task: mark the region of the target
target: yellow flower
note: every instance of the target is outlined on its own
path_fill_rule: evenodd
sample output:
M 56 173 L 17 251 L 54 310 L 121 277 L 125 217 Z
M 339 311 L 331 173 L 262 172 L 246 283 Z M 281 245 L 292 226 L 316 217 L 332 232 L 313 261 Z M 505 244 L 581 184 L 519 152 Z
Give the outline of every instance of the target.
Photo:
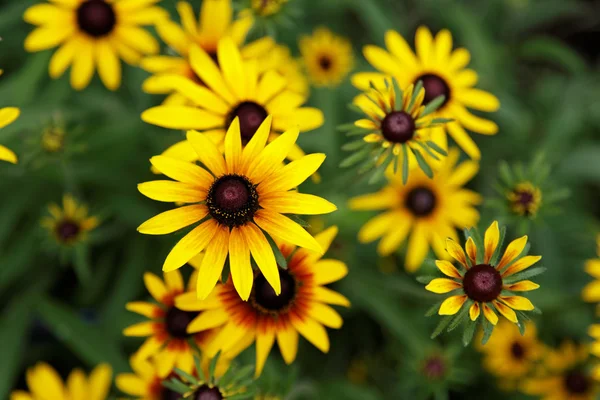
M 274 70 L 288 81 L 287 89 L 306 97 L 308 97 L 309 91 L 309 87 L 308 80 L 299 61 L 293 58 L 289 48 L 283 45 L 275 45 L 261 61 L 264 65 L 264 70 Z
M 158 42 L 145 30 L 139 26 L 151 25 L 169 16 L 165 10 L 152 5 L 160 0 L 141 1 L 137 0 L 106 1 L 102 0 L 62 0 L 39 4 L 29 7 L 24 14 L 24 20 L 38 27 L 25 39 L 25 49 L 30 52 L 36 52 L 60 46 L 50 61 L 49 73 L 52 78 L 59 78 L 71 64 L 71 85 L 75 90 L 80 90 L 88 86 L 96 67 L 103 83 L 109 90 L 116 90 L 121 84 L 121 59 L 132 65 L 137 65 L 143 54 L 150 54 L 158 52 L 159 48 Z
M 71 372 L 65 384 L 61 377 L 51 366 L 43 362 L 39 362 L 33 367 L 29 368 L 26 373 L 26 380 L 30 393 L 22 390 L 14 391 L 11 394 L 10 400 L 70 400 L 85 398 L 91 400 L 104 400 L 108 398 L 112 380 L 112 370 L 110 366 L 106 364 L 100 364 L 86 377 L 84 372 L 80 369 L 76 369 Z
M 225 138 L 225 153 L 224 157 L 212 141 L 198 132 L 189 131 L 187 137 L 205 168 L 188 161 L 162 156 L 152 157 L 151 162 L 160 172 L 176 181 L 161 180 L 143 183 L 138 186 L 140 193 L 157 201 L 191 204 L 162 213 L 144 223 L 138 229 L 141 233 L 157 235 L 171 233 L 201 221 L 197 226 L 175 245 L 164 262 L 163 271 L 175 270 L 204 250 L 205 256 L 198 273 L 197 296 L 202 299 L 208 296 L 221 276 L 225 260 L 229 256 L 230 270 L 236 290 L 245 301 L 249 298 L 253 282 L 250 254 L 269 283 L 278 295 L 282 291 L 275 256 L 266 235 L 321 253 L 321 247 L 309 233 L 285 214 L 315 215 L 329 213 L 337 209 L 335 205 L 317 196 L 299 193 L 293 190 L 319 168 L 325 158 L 325 154 L 311 154 L 283 166 L 282 162 L 293 148 L 299 133 L 297 128 L 284 133 L 265 147 L 271 126 L 271 117 L 267 117 L 243 150 L 238 117 L 233 121 Z
M 197 84 L 187 78 L 176 76 L 161 77 L 162 82 L 193 102 L 195 106 L 183 105 L 163 105 L 146 110 L 141 116 L 145 122 L 172 129 L 196 129 L 222 148 L 226 131 L 235 118 L 239 118 L 243 145 L 247 144 L 268 115 L 273 119 L 269 142 L 279 137 L 279 132 L 298 127 L 302 131 L 312 130 L 322 125 L 324 116 L 320 110 L 302 106 L 306 97 L 290 90 L 288 82 L 279 74 L 272 70 L 259 74 L 257 60 L 244 61 L 234 41 L 227 36 L 219 41 L 217 53 L 218 66 L 204 49 L 193 44 L 190 50 L 190 62 L 195 72 L 202 80 L 206 86 Z M 167 156 L 194 161 L 198 159 L 189 140 L 175 144 L 162 154 Z M 295 145 L 287 158 L 295 160 L 305 155 L 299 146 Z
M 278 13 L 281 9 L 289 0 L 251 0 L 251 7 L 254 12 L 259 15 L 264 16 L 271 16 Z
M 348 129 L 351 136 L 358 134 L 363 138 L 344 146 L 361 153 L 352 155 L 346 160 L 353 159 L 353 163 L 366 159 L 382 168 L 393 165 L 395 174 L 401 167 L 404 184 L 408 179 L 409 173 L 417 164 L 429 177 L 434 176 L 430 164 L 437 169 L 442 157 L 447 155 L 447 141 L 442 128 L 446 120 L 433 118 L 433 113 L 444 97 L 441 97 L 427 106 L 423 105 L 425 91 L 420 81 L 416 86 L 410 85 L 403 90 L 398 86 L 396 81 L 386 80 L 385 89 L 370 88 L 364 93 L 356 97 L 353 103 L 367 118 L 359 119 Z M 345 159 L 341 166 L 347 165 Z M 356 157 L 362 154 L 361 158 Z
M 64 127 L 56 125 L 56 126 L 53 125 L 48 127 L 43 131 L 41 139 L 42 149 L 49 153 L 54 153 L 62 151 L 64 147 L 65 139 L 66 132 Z
M 158 304 L 146 302 L 130 302 L 125 306 L 128 310 L 139 314 L 148 318 L 148 321 L 138 323 L 127 328 L 123 332 L 124 336 L 148 337 L 133 358 L 145 360 L 152 356 L 156 357 L 156 373 L 162 378 L 166 377 L 175 366 L 188 373 L 192 371 L 194 366 L 193 349 L 188 341 L 193 340 L 202 350 L 217 332 L 213 330 L 207 330 L 199 334 L 188 334 L 186 330 L 189 324 L 198 314 L 184 311 L 175 306 L 175 297 L 185 292 L 183 278 L 178 270 L 164 273 L 164 281 L 157 276 L 148 272 L 144 274 L 144 282 L 148 291 Z M 195 272 L 190 279 L 187 291 L 195 291 Z
M 322 352 L 328 352 L 330 344 L 325 326 L 336 329 L 341 328 L 343 321 L 341 317 L 329 304 L 349 306 L 349 301 L 342 295 L 325 287 L 325 285 L 339 280 L 348 274 L 347 267 L 343 262 L 331 259 L 321 259 L 321 254 L 307 249 L 296 249 L 291 245 L 280 243 L 279 247 L 284 257 L 289 258 L 287 269 L 278 268 L 277 273 L 281 283 L 281 293 L 276 293 L 268 282 L 266 276 L 257 271 L 252 278 L 254 283 L 248 302 L 238 294 L 230 278 L 227 283 L 218 285 L 209 298 L 200 301 L 191 293 L 180 296 L 176 300 L 177 307 L 189 311 L 204 310 L 190 325 L 187 331 L 200 332 L 211 327 L 222 327 L 221 332 L 209 345 L 206 351 L 210 358 L 219 351 L 228 352 L 232 356 L 244 350 L 256 341 L 256 376 L 260 375 L 276 338 L 285 363 L 290 364 L 295 360 L 298 348 L 298 332 Z M 314 237 L 323 249 L 327 250 L 337 233 L 337 227 L 332 227 Z
M 541 204 L 542 198 L 542 194 L 541 190 L 528 181 L 519 183 L 510 191 L 507 193 L 507 197 L 511 210 L 516 214 L 522 216 L 535 217 L 536 214 Z
M 6 107 L 4 108 L 0 108 L 0 129 L 5 127 L 13 122 L 18 118 L 20 114 L 20 109 L 13 107 Z M 4 146 L 0 145 L 0 160 L 6 161 L 11 163 L 16 164 L 18 160 L 16 154 L 11 150 Z
M 203 82 L 202 78 L 194 72 L 190 59 L 191 49 L 194 45 L 201 47 L 217 63 L 217 49 L 219 40 L 228 35 L 240 49 L 241 58 L 246 59 L 256 59 L 261 61 L 256 65 L 262 70 L 262 58 L 267 57 L 275 45 L 273 40 L 269 37 L 264 37 L 246 45 L 242 45 L 253 23 L 251 16 L 233 21 L 233 12 L 230 0 L 206 0 L 202 2 L 199 19 L 195 14 L 191 4 L 186 1 L 178 1 L 177 8 L 180 18 L 181 24 L 166 19 L 157 24 L 157 32 L 162 39 L 177 54 L 169 55 L 150 56 L 142 60 L 141 67 L 154 75 L 146 80 L 143 85 L 143 90 L 148 93 L 159 94 L 170 94 L 163 103 L 173 105 L 182 105 L 190 103 L 190 99 L 179 93 L 173 93 L 174 88 L 169 85 L 170 81 L 166 81 L 161 78 L 167 76 L 185 77 L 199 84 Z
M 365 47 L 363 53 L 366 58 L 379 72 L 363 72 L 355 74 L 352 78 L 353 85 L 361 89 L 367 89 L 372 82 L 379 88 L 384 87 L 384 80 L 387 75 L 395 77 L 402 88 L 421 80 L 425 88 L 425 105 L 442 94 L 446 99 L 435 114 L 435 118 L 449 118 L 455 121 L 446 125 L 446 130 L 460 147 L 473 159 L 480 159 L 480 151 L 465 129 L 481 134 L 492 135 L 497 133 L 498 128 L 495 123 L 472 114 L 467 108 L 490 112 L 498 109 L 500 105 L 498 99 L 488 92 L 474 88 L 478 78 L 477 72 L 465 68 L 470 60 L 470 54 L 464 47 L 452 51 L 452 34 L 447 30 L 441 30 L 434 39 L 429 29 L 421 25 L 417 30 L 415 39 L 416 55 L 403 37 L 394 31 L 387 31 L 385 37 L 387 50 L 371 45 Z
M 304 65 L 312 81 L 315 86 L 325 86 L 334 87 L 339 85 L 346 77 L 353 67 L 354 63 L 354 57 L 351 42 L 344 37 L 336 35 L 328 29 L 324 27 L 319 27 L 313 32 L 312 36 L 303 36 L 299 42 L 299 47 Z
M 598 258 L 592 259 L 587 260 L 585 264 L 585 271 L 590 275 L 597 279 L 590 283 L 585 286 L 582 292 L 582 297 L 584 301 L 589 302 L 600 302 L 600 233 L 597 237 L 597 252 Z
M 457 149 L 452 149 L 432 180 L 420 170 L 415 170 L 407 185 L 403 185 L 400 175 L 388 174 L 389 184 L 379 192 L 360 196 L 350 200 L 349 207 L 354 210 L 386 210 L 362 226 L 357 237 L 361 243 L 371 242 L 381 237 L 378 247 L 379 255 L 386 256 L 397 250 L 409 234 L 405 266 L 407 270 L 413 272 L 420 267 L 431 245 L 439 258 L 447 257 L 444 247 L 444 240 L 448 237 L 458 239 L 455 229 L 475 225 L 479 219 L 479 213 L 474 206 L 482 202 L 481 195 L 462 187 L 478 172 L 478 163 L 468 160 L 456 166 L 460 154 Z
M 59 244 L 66 245 L 73 245 L 85 240 L 88 232 L 92 230 L 98 226 L 99 222 L 98 218 L 94 216 L 88 216 L 88 210 L 87 206 L 79 204 L 76 201 L 71 195 L 67 194 L 63 196 L 63 205 L 62 210 L 58 204 L 52 203 L 47 207 L 51 216 L 42 218 L 41 225 L 51 233 Z
M 494 221 L 486 231 L 483 244 L 479 248 L 471 235 L 466 241 L 466 253 L 460 245 L 450 238 L 446 239 L 446 250 L 454 260 L 459 261 L 459 270 L 447 261 L 436 260 L 436 265 L 441 272 L 450 278 L 435 278 L 425 288 L 431 292 L 440 294 L 453 293 L 442 302 L 438 311 L 439 315 L 456 315 L 463 307 L 468 307 L 471 321 L 476 321 L 480 315 L 482 310 L 485 317 L 492 325 L 496 325 L 498 321 L 497 311 L 514 324 L 519 324 L 517 315 L 514 310 L 521 311 L 529 311 L 535 308 L 528 298 L 513 293 L 533 290 L 539 288 L 537 284 L 528 280 L 522 280 L 519 274 L 540 260 L 542 256 L 523 255 L 527 242 L 527 235 L 510 242 L 501 258 L 501 236 L 497 221 Z
M 537 334 L 537 330 L 535 324 L 527 321 L 524 335 L 520 334 L 518 327 L 505 321 L 501 321 L 498 325 L 485 345 L 477 344 L 478 350 L 484 353 L 483 364 L 487 371 L 500 378 L 511 381 L 524 378 L 531 373 L 536 363 L 543 356 L 544 348 L 543 344 L 538 341 Z
M 581 345 L 576 345 L 571 342 L 564 342 L 560 348 L 549 353 L 544 361 L 544 366 L 547 371 L 540 377 L 532 378 L 526 381 L 523 385 L 523 392 L 527 394 L 539 396 L 543 400 L 591 400 L 596 399 L 599 391 L 599 386 L 592 373 L 586 366 L 585 363 L 589 356 L 589 352 L 587 346 Z

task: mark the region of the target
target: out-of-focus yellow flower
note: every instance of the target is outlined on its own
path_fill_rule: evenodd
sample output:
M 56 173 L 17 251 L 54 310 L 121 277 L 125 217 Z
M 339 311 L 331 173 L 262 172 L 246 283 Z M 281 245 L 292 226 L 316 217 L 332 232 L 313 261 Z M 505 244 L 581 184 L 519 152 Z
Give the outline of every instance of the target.
M 354 56 L 351 43 L 347 38 L 336 35 L 328 29 L 324 27 L 320 27 L 315 30 L 311 36 L 304 36 L 298 41 L 303 63 L 311 80 L 315 86 L 323 86 L 334 87 L 339 85 L 347 76 L 352 69 L 354 64 Z
M 87 233 L 97 227 L 99 223 L 98 217 L 88 215 L 88 209 L 86 205 L 78 204 L 74 197 L 67 193 L 63 198 L 62 208 L 54 202 L 47 207 L 51 216 L 42 218 L 41 225 L 50 232 L 59 244 L 69 246 L 85 240 Z

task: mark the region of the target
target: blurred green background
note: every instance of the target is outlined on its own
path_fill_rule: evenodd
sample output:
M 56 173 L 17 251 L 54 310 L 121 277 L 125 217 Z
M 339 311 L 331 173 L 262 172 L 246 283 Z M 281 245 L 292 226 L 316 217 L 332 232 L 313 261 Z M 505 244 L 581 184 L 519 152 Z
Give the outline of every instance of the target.
M 121 329 L 140 319 L 124 309 L 125 302 L 148 297 L 142 282 L 143 271 L 158 272 L 177 235 L 160 237 L 142 236 L 135 231 L 138 224 L 168 207 L 142 197 L 135 184 L 152 179 L 148 160 L 184 135 L 142 123 L 139 113 L 163 100 L 140 91 L 147 72 L 124 66 L 123 86 L 114 94 L 104 88 L 97 77 L 85 91 L 73 92 L 66 76 L 53 82 L 48 76 L 47 67 L 52 51 L 27 55 L 22 44 L 31 28 L 21 20 L 24 10 L 37 0 L 1 0 L 0 5 L 0 65 L 6 72 L 0 80 L 0 106 L 22 107 L 20 120 L 0 132 L 0 141 L 20 155 L 19 165 L 0 164 L 0 398 L 7 398 L 10 389 L 23 385 L 23 370 L 41 360 L 48 361 L 64 374 L 77 365 L 90 368 L 100 362 L 110 362 L 117 373 L 128 370 L 127 358 L 142 341 L 122 336 Z M 583 261 L 595 255 L 595 233 L 599 231 L 600 203 L 600 40 L 600 2 L 572 0 L 366 0 L 291 0 L 303 13 L 292 28 L 279 29 L 277 39 L 297 53 L 297 38 L 322 24 L 352 40 L 357 60 L 355 71 L 371 69 L 361 55 L 362 46 L 370 43 L 382 45 L 385 30 L 396 29 L 412 44 L 416 27 L 424 23 L 435 32 L 444 27 L 452 31 L 455 47 L 464 46 L 472 52 L 471 66 L 480 76 L 478 87 L 492 92 L 501 100 L 501 110 L 488 116 L 501 126 L 497 136 L 475 138 L 483 153 L 480 173 L 468 186 L 492 199 L 500 160 L 528 162 L 541 151 L 553 168 L 549 179 L 556 188 L 569 187 L 572 194 L 558 213 L 530 226 L 531 254 L 541 254 L 548 271 L 536 281 L 543 286 L 530 297 L 544 315 L 536 318 L 542 340 L 552 346 L 565 337 L 587 342 L 587 326 L 594 321 L 594 307 L 580 301 L 580 290 L 590 279 L 583 271 Z M 299 358 L 292 367 L 285 367 L 278 353 L 273 350 L 263 377 L 264 382 L 295 378 L 291 398 L 322 399 L 427 399 L 434 390 L 439 398 L 468 399 L 522 397 L 497 390 L 495 380 L 480 368 L 480 357 L 473 348 L 462 349 L 459 333 L 428 339 L 438 318 L 425 319 L 424 312 L 437 300 L 402 269 L 403 250 L 395 258 L 379 259 L 373 245 L 359 245 L 356 240 L 357 231 L 371 215 L 347 210 L 347 198 L 377 189 L 337 166 L 344 156 L 339 148 L 347 139 L 334 128 L 357 118 L 346 106 L 358 92 L 347 81 L 336 89 L 312 89 L 309 103 L 324 110 L 326 122 L 321 129 L 300 135 L 300 144 L 306 152 L 325 152 L 328 157 L 321 170 L 322 184 L 307 183 L 303 190 L 332 200 L 340 210 L 324 218 L 325 225 L 337 224 L 341 230 L 331 255 L 348 263 L 351 274 L 334 287 L 353 302 L 351 310 L 341 310 L 346 323 L 340 331 L 330 330 L 331 350 L 326 356 L 301 339 Z M 103 219 L 101 225 L 74 257 L 61 258 L 38 223 L 50 202 L 59 202 L 65 192 L 73 193 Z M 452 385 L 430 383 L 419 368 L 426 358 L 437 351 L 447 355 L 457 376 Z M 67 129 L 65 153 L 47 154 L 40 148 L 42 131 L 56 120 L 63 121 Z M 498 218 L 494 209 L 481 207 L 481 227 Z M 93 279 L 82 283 L 74 271 L 89 269 Z M 161 4 L 174 14 L 175 1 L 163 0 Z M 250 349 L 241 358 L 252 363 L 254 352 Z M 428 262 L 419 273 L 433 272 Z M 509 226 L 509 236 L 517 235 L 516 226 Z M 196 11 L 200 1 L 192 0 Z

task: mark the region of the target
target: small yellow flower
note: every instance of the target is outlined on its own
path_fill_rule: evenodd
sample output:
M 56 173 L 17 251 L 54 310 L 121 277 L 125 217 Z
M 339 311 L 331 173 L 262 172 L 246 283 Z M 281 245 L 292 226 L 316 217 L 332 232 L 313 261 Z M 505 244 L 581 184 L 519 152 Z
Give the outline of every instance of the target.
M 597 258 L 587 260 L 585 264 L 585 271 L 590 275 L 597 279 L 590 283 L 585 286 L 582 292 L 582 297 L 584 301 L 596 303 L 600 302 L 600 233 L 597 237 Z
M 80 369 L 76 369 L 71 372 L 66 382 L 64 382 L 56 370 L 46 363 L 40 362 L 26 371 L 26 381 L 30 392 L 19 390 L 11 392 L 10 400 L 69 400 L 85 398 L 96 400 L 107 400 L 112 383 L 112 370 L 110 366 L 106 364 L 100 364 L 86 377 L 85 373 Z
M 456 315 L 463 307 L 467 307 L 471 321 L 477 321 L 481 314 L 494 326 L 499 321 L 496 311 L 515 324 L 519 323 L 518 317 L 514 310 L 521 311 L 531 311 L 535 308 L 529 299 L 514 293 L 538 289 L 539 285 L 529 280 L 521 280 L 519 274 L 540 260 L 541 256 L 522 255 L 528 242 L 526 236 L 513 240 L 502 255 L 500 239 L 501 235 L 498 224 L 495 220 L 486 231 L 483 243 L 478 248 L 473 237 L 469 236 L 466 243 L 466 251 L 450 237 L 446 241 L 446 251 L 460 264 L 458 269 L 449 262 L 440 260 L 436 261 L 436 267 L 449 278 L 435 278 L 425 287 L 429 291 L 439 294 L 453 293 L 442 302 L 438 311 L 439 315 Z
M 344 37 L 336 35 L 323 26 L 315 30 L 311 36 L 305 36 L 300 39 L 299 46 L 303 62 L 310 78 L 315 86 L 323 86 L 334 87 L 339 85 L 347 76 L 352 69 L 354 64 L 354 57 L 351 42 Z
M 534 218 L 541 204 L 542 198 L 542 193 L 539 187 L 534 186 L 531 182 L 520 182 L 512 190 L 507 193 L 507 197 L 511 209 L 515 214 Z
M 132 65 L 138 65 L 143 55 L 158 53 L 159 45 L 152 35 L 140 27 L 153 24 L 168 17 L 168 13 L 161 8 L 153 5 L 161 0 L 140 1 L 136 0 L 111 1 L 107 0 L 63 0 L 46 2 L 32 6 L 25 11 L 24 16 L 25 21 L 36 26 L 35 30 L 29 34 L 25 41 L 25 49 L 29 52 L 36 52 L 60 46 L 51 59 L 49 66 L 49 73 L 52 78 L 59 78 L 71 64 L 71 86 L 78 91 L 88 86 L 96 68 L 103 83 L 109 90 L 116 90 L 121 84 L 121 59 Z
M 270 16 L 278 13 L 281 9 L 289 0 L 251 0 L 251 7 L 254 12 L 259 15 L 264 16 Z
M 48 153 L 56 153 L 62 151 L 64 147 L 66 132 L 63 126 L 56 126 L 52 125 L 43 130 L 41 141 L 42 149 Z
M 88 216 L 88 207 L 77 203 L 73 196 L 67 194 L 63 196 L 63 208 L 53 202 L 47 207 L 51 216 L 42 218 L 41 225 L 50 232 L 59 244 L 63 245 L 70 246 L 85 240 L 87 233 L 97 227 L 99 223 L 98 217 L 92 216 Z

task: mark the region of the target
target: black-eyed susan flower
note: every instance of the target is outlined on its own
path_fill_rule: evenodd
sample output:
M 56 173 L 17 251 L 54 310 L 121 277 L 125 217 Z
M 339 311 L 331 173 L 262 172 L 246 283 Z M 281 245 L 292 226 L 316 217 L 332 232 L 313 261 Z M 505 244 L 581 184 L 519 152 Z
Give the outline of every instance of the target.
M 6 107 L 4 108 L 0 108 L 0 129 L 4 128 L 15 121 L 19 117 L 20 113 L 19 108 L 13 107 Z M 0 145 L 0 160 L 9 162 L 15 164 L 17 163 L 18 159 L 15 153 L 11 150 L 4 146 Z
M 151 161 L 155 168 L 175 181 L 160 180 L 139 184 L 139 191 L 151 199 L 167 202 L 181 202 L 189 205 L 165 212 L 143 223 L 138 229 L 141 233 L 157 235 L 171 233 L 201 221 L 197 226 L 175 245 L 164 262 L 163 271 L 176 270 L 204 250 L 205 256 L 198 273 L 197 296 L 202 299 L 208 296 L 221 276 L 225 261 L 228 257 L 233 284 L 242 299 L 247 300 L 250 296 L 253 284 L 253 274 L 250 261 L 250 254 L 270 286 L 278 293 L 282 291 L 272 241 L 268 237 L 291 243 L 318 252 L 322 251 L 318 242 L 302 227 L 284 214 L 318 215 L 336 211 L 335 205 L 319 197 L 292 190 L 317 170 L 325 158 L 324 154 L 307 155 L 284 166 L 283 161 L 293 148 L 299 134 L 298 129 L 292 129 L 266 145 L 271 129 L 270 115 L 261 125 L 243 150 L 239 118 L 234 119 L 226 135 L 224 156 L 207 136 L 194 131 L 188 131 L 187 138 L 205 169 L 191 162 L 163 156 L 152 157 Z
M 141 26 L 154 24 L 164 18 L 169 18 L 165 10 L 153 5 L 161 0 L 144 1 L 132 0 L 111 1 L 105 0 L 66 0 L 37 4 L 27 9 L 24 14 L 25 21 L 38 27 L 25 39 L 25 49 L 30 52 L 36 52 L 60 46 L 50 61 L 49 73 L 52 78 L 58 78 L 71 66 L 71 85 L 75 90 L 80 90 L 88 86 L 96 68 L 103 83 L 109 90 L 116 90 L 121 84 L 121 59 L 130 64 L 137 65 L 144 54 L 158 53 L 159 47 L 158 42 Z
M 214 336 L 216 332 L 209 330 L 196 334 L 187 334 L 187 328 L 190 323 L 199 313 L 185 311 L 175 306 L 175 298 L 186 291 L 181 273 L 176 270 L 164 273 L 164 281 L 157 276 L 148 272 L 144 274 L 144 282 L 147 289 L 150 294 L 158 304 L 141 301 L 131 302 L 126 305 L 127 310 L 134 312 L 148 318 L 148 321 L 141 322 L 126 328 L 123 332 L 124 336 L 148 337 L 133 357 L 144 360 L 155 356 L 158 376 L 165 378 L 176 367 L 187 372 L 192 371 L 194 365 L 193 352 L 190 340 L 202 349 Z M 194 274 L 190 278 L 187 290 L 194 292 L 196 280 Z
M 272 116 L 272 122 L 269 142 L 278 137 L 280 132 L 297 127 L 303 132 L 317 128 L 323 124 L 323 113 L 316 108 L 302 107 L 306 97 L 290 90 L 287 81 L 273 69 L 259 75 L 257 60 L 244 61 L 233 39 L 227 37 L 219 40 L 217 52 L 218 65 L 204 49 L 195 45 L 191 46 L 189 55 L 192 68 L 205 84 L 200 85 L 184 77 L 174 76 L 160 77 L 161 83 L 192 101 L 194 105 L 163 105 L 151 108 L 142 113 L 142 118 L 145 122 L 171 129 L 193 129 L 203 133 L 221 148 L 224 144 L 225 133 L 235 118 L 239 119 L 243 146 L 247 144 L 267 117 Z M 192 161 L 197 159 L 192 144 L 186 140 L 173 146 L 162 154 Z M 299 146 L 295 145 L 287 158 L 294 160 L 305 155 Z
M 313 32 L 311 36 L 304 36 L 299 39 L 299 47 L 303 63 L 314 86 L 320 86 L 335 87 L 342 83 L 352 69 L 354 64 L 354 56 L 351 43 L 347 38 L 335 34 L 325 27 L 319 27 Z
M 65 383 L 58 372 L 48 364 L 43 362 L 39 362 L 34 366 L 28 369 L 25 376 L 29 392 L 18 390 L 11 393 L 10 400 L 71 400 L 85 398 L 96 400 L 107 400 L 112 383 L 112 370 L 110 366 L 106 364 L 99 364 L 88 376 L 80 369 L 76 369 L 71 372 Z
M 529 379 L 521 386 L 524 393 L 537 396 L 543 400 L 591 400 L 596 399 L 599 392 L 600 386 L 593 374 L 588 363 L 589 355 L 589 348 L 584 345 L 577 345 L 567 340 L 557 349 L 550 351 L 544 359 L 543 366 L 544 372 L 541 376 Z
M 154 75 L 145 81 L 142 87 L 145 92 L 156 94 L 169 94 L 164 104 L 177 105 L 191 104 L 190 100 L 181 94 L 173 91 L 172 87 L 164 84 L 161 77 L 166 76 L 184 77 L 202 85 L 203 79 L 195 71 L 191 63 L 191 47 L 200 46 L 218 64 L 217 49 L 219 40 L 224 37 L 230 37 L 240 49 L 240 54 L 243 59 L 253 59 L 260 60 L 257 68 L 261 69 L 263 65 L 262 59 L 268 56 L 275 43 L 270 37 L 264 37 L 250 43 L 243 45 L 249 31 L 252 27 L 253 20 L 250 16 L 234 20 L 231 0 L 207 0 L 202 2 L 199 18 L 195 15 L 192 5 L 186 1 L 177 1 L 177 9 L 181 23 L 177 23 L 168 19 L 162 20 L 157 26 L 157 32 L 161 38 L 175 54 L 149 56 L 142 60 L 141 67 Z
M 257 270 L 253 276 L 252 291 L 248 301 L 240 297 L 230 278 L 227 283 L 218 285 L 209 298 L 205 300 L 199 300 L 192 294 L 185 294 L 176 298 L 176 304 L 179 308 L 190 311 L 203 310 L 199 317 L 194 320 L 189 328 L 189 332 L 197 332 L 216 327 L 222 327 L 221 332 L 209 345 L 206 351 L 210 357 L 219 351 L 226 352 L 232 356 L 256 342 L 256 376 L 260 375 L 272 347 L 276 339 L 284 360 L 289 365 L 295 360 L 298 349 L 298 332 L 321 351 L 328 352 L 330 345 L 325 326 L 336 329 L 340 328 L 343 322 L 341 317 L 329 304 L 349 307 L 349 301 L 342 295 L 324 286 L 343 278 L 347 273 L 347 267 L 343 262 L 331 259 L 322 259 L 319 253 L 285 244 L 280 244 L 281 253 L 288 259 L 287 270 L 278 266 L 278 273 L 281 284 L 281 293 L 276 293 L 263 274 Z M 327 250 L 337 233 L 337 227 L 331 227 L 315 237 L 323 249 Z
M 600 233 L 597 237 L 597 258 L 587 260 L 585 264 L 585 271 L 590 275 L 596 279 L 596 280 L 587 284 L 584 288 L 582 292 L 582 297 L 584 301 L 589 302 L 596 303 L 600 302 Z
M 511 165 L 504 161 L 500 162 L 498 171 L 499 179 L 496 189 L 500 197 L 487 200 L 488 205 L 496 209 L 508 220 L 517 224 L 521 230 L 526 232 L 530 221 L 536 220 L 550 214 L 556 214 L 560 209 L 556 206 L 559 201 L 566 199 L 571 193 L 566 187 L 559 188 L 553 185 L 553 180 L 549 179 L 551 169 L 542 152 L 533 157 L 529 164 L 516 163 Z
M 415 87 L 411 84 L 402 91 L 395 80 L 386 80 L 383 90 L 372 87 L 362 94 L 356 97 L 353 104 L 361 114 L 367 117 L 359 120 L 349 126 L 342 126 L 341 129 L 349 130 L 348 136 L 361 135 L 361 139 L 346 144 L 343 148 L 355 152 L 343 161 L 340 166 L 350 166 L 362 161 L 361 172 L 376 169 L 370 182 L 374 182 L 383 175 L 385 169 L 392 166 L 395 174 L 401 167 L 403 183 L 407 182 L 410 170 L 418 165 L 427 176 L 432 177 L 433 173 L 430 163 L 437 161 L 446 156 L 447 143 L 442 127 L 447 120 L 432 118 L 435 110 L 444 99 L 441 97 L 425 106 L 423 102 L 426 93 L 420 80 Z
M 485 345 L 477 344 L 477 349 L 483 353 L 483 365 L 489 373 L 499 378 L 503 387 L 510 388 L 514 388 L 518 385 L 518 381 L 530 375 L 544 354 L 545 346 L 537 339 L 537 330 L 535 324 L 531 322 L 526 323 L 525 333 L 522 335 L 516 326 L 506 321 L 500 321 L 493 333 Z
M 463 337 L 465 345 L 469 343 L 475 330 L 477 320 L 481 317 L 484 330 L 483 345 L 488 340 L 498 320 L 497 312 L 517 325 L 523 333 L 528 316 L 521 311 L 531 311 L 535 309 L 530 300 L 515 293 L 536 290 L 540 286 L 526 278 L 542 273 L 545 269 L 541 267 L 526 270 L 541 259 L 541 256 L 526 255 L 528 250 L 527 235 L 511 241 L 502 255 L 501 249 L 505 234 L 505 228 L 501 230 L 495 220 L 486 231 L 483 242 L 475 230 L 471 229 L 466 231 L 466 251 L 454 240 L 450 238 L 446 239 L 446 250 L 451 257 L 459 263 L 458 270 L 450 261 L 436 260 L 436 266 L 448 278 L 436 278 L 430 281 L 426 287 L 428 291 L 448 296 L 441 304 L 434 306 L 433 310 L 437 309 L 439 315 L 445 316 L 435 333 L 438 334 L 447 327 L 452 329 L 462 322 L 468 313 L 470 321 L 467 325 L 467 334 Z
M 444 101 L 434 114 L 435 118 L 445 118 L 454 120 L 445 126 L 445 129 L 459 146 L 473 159 L 480 159 L 480 151 L 467 132 L 467 130 L 486 135 L 497 134 L 498 128 L 495 123 L 471 113 L 468 108 L 486 112 L 496 111 L 501 104 L 494 95 L 474 87 L 478 80 L 478 75 L 474 70 L 466 68 L 470 60 L 470 52 L 464 48 L 452 49 L 452 34 L 447 30 L 441 30 L 434 38 L 428 28 L 422 26 L 417 29 L 415 39 L 416 55 L 411 49 L 409 45 L 401 35 L 394 31 L 387 31 L 385 35 L 387 50 L 373 45 L 366 46 L 363 52 L 365 57 L 379 72 L 362 72 L 354 75 L 351 80 L 355 86 L 364 90 L 368 88 L 372 81 L 378 89 L 384 86 L 385 77 L 390 75 L 396 78 L 402 88 L 422 80 L 425 91 L 424 103 L 427 104 L 440 96 L 444 96 Z
M 361 227 L 358 236 L 359 241 L 366 244 L 380 238 L 378 253 L 383 256 L 389 255 L 398 249 L 409 236 L 406 253 L 405 268 L 412 272 L 419 269 L 431 246 L 439 258 L 447 258 L 444 241 L 448 237 L 458 239 L 456 228 L 475 225 L 479 219 L 479 214 L 475 206 L 483 201 L 480 195 L 463 187 L 477 172 L 479 168 L 478 163 L 470 160 L 457 165 L 459 154 L 458 149 L 452 149 L 432 180 L 420 170 L 415 170 L 407 185 L 403 185 L 401 176 L 388 173 L 388 185 L 380 191 L 375 193 L 359 196 L 350 200 L 349 207 L 354 210 L 385 210 Z
M 99 219 L 94 216 L 89 216 L 88 207 L 77 202 L 73 196 L 66 193 L 63 197 L 62 208 L 57 204 L 53 203 L 48 206 L 48 210 L 51 216 L 43 217 L 41 222 L 42 226 L 48 230 L 55 239 L 58 244 L 68 246 L 74 245 L 86 239 L 88 233 L 99 225 Z
M 280 12 L 282 8 L 287 4 L 289 0 L 250 0 L 250 7 L 253 12 L 259 15 L 264 16 L 271 16 Z

